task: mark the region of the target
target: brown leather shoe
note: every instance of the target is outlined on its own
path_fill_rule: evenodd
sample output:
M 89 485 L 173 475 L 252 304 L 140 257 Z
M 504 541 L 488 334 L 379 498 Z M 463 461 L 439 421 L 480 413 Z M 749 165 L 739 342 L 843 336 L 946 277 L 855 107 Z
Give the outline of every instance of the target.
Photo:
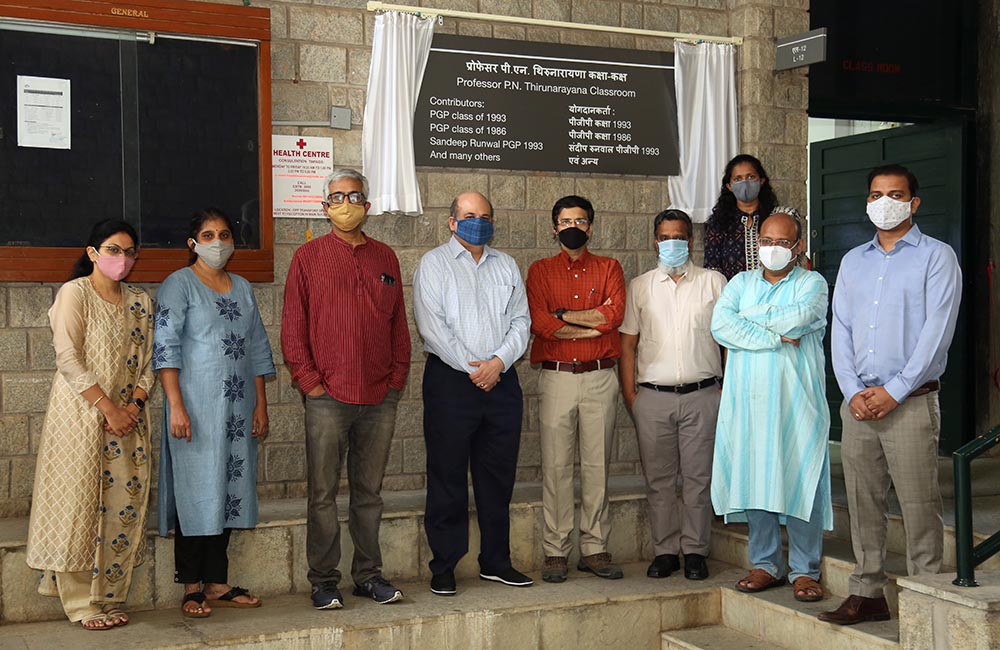
M 884 621 L 890 619 L 890 614 L 885 597 L 873 598 L 864 597 L 857 595 L 851 595 L 835 610 L 818 614 L 819 620 L 839 625 L 851 625 L 868 621 Z
M 551 583 L 559 583 L 563 582 L 567 579 L 568 569 L 568 565 L 567 558 L 559 556 L 546 556 L 542 570 L 542 577 L 543 581 Z
M 612 563 L 610 554 L 605 552 L 580 557 L 577 568 L 578 570 L 592 573 L 599 577 L 607 579 L 619 579 L 623 578 L 623 570 L 618 566 Z

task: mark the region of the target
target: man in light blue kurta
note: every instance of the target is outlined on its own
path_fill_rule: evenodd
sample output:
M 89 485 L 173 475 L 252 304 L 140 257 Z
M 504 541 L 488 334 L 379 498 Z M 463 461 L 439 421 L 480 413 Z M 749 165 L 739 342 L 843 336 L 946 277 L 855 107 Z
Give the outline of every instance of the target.
M 728 351 L 723 392 L 718 419 L 711 491 L 714 510 L 730 521 L 747 520 L 750 528 L 749 555 L 755 571 L 736 585 L 742 591 L 757 591 L 786 583 L 779 522 L 788 524 L 790 579 L 810 579 L 795 583 L 796 599 L 814 601 L 823 596 L 818 583 L 823 529 L 832 529 L 828 450 L 829 412 L 825 394 L 823 339 L 826 323 L 828 288 L 821 275 L 795 265 L 802 248 L 800 221 L 786 213 L 795 211 L 783 208 L 762 223 L 760 240 L 762 268 L 740 273 L 724 288 L 713 313 L 712 334 Z

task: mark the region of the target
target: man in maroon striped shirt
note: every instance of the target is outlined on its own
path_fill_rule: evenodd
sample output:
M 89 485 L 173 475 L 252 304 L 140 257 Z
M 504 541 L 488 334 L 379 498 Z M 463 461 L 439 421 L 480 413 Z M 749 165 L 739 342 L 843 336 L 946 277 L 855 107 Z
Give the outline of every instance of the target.
M 365 235 L 362 229 L 369 208 L 367 179 L 355 170 L 339 169 L 326 179 L 327 196 L 322 205 L 333 226 L 330 233 L 302 245 L 293 256 L 285 287 L 281 339 L 284 358 L 304 398 L 308 481 L 307 554 L 313 606 L 318 609 L 337 609 L 344 605 L 339 589 L 340 531 L 336 499 L 345 447 L 349 474 L 350 505 L 349 530 L 355 547 L 351 571 L 355 584 L 354 595 L 369 597 L 382 604 L 401 600 L 403 594 L 382 577 L 379 532 L 383 504 L 380 492 L 394 428 L 397 405 L 408 374 L 411 348 L 398 259 L 390 247 Z

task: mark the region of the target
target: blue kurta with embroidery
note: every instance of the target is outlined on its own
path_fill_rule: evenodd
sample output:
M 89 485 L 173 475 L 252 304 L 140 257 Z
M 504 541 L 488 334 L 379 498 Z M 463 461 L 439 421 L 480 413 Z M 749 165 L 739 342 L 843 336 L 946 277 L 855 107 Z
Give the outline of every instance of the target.
M 823 342 L 828 304 L 828 286 L 820 274 L 797 267 L 775 285 L 765 280 L 761 269 L 737 274 L 724 289 L 713 312 L 712 332 L 716 340 L 728 349 L 723 392 L 718 418 L 711 490 L 714 510 L 731 521 L 745 520 L 745 509 L 764 510 L 809 521 L 815 499 L 819 499 L 825 530 L 832 530 L 828 445 L 830 417 L 826 399 Z M 798 346 L 781 341 L 782 336 L 800 341 Z
M 271 350 L 250 284 L 240 276 L 229 274 L 233 284 L 229 293 L 219 294 L 203 284 L 189 267 L 171 274 L 158 289 L 153 354 L 154 369 L 178 368 L 180 389 L 191 424 L 191 442 L 170 435 L 170 408 L 165 399 L 162 423 L 158 504 L 159 533 L 165 536 L 178 520 L 185 535 L 213 535 L 222 533 L 224 528 L 253 528 L 258 520 L 256 488 L 257 440 L 251 437 L 253 412 L 256 405 L 255 377 L 275 375 Z

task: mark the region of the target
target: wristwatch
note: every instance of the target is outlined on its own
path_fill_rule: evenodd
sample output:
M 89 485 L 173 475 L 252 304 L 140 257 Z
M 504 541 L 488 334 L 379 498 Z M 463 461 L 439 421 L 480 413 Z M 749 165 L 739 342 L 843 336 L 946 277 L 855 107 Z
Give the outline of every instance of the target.
M 564 313 L 569 310 L 565 308 L 558 308 L 554 313 L 555 316 L 560 320 L 565 322 L 563 318 Z
M 139 398 L 137 398 L 133 397 L 129 402 L 130 404 L 134 403 L 140 410 L 140 411 L 144 409 L 145 403 L 145 401 Z

